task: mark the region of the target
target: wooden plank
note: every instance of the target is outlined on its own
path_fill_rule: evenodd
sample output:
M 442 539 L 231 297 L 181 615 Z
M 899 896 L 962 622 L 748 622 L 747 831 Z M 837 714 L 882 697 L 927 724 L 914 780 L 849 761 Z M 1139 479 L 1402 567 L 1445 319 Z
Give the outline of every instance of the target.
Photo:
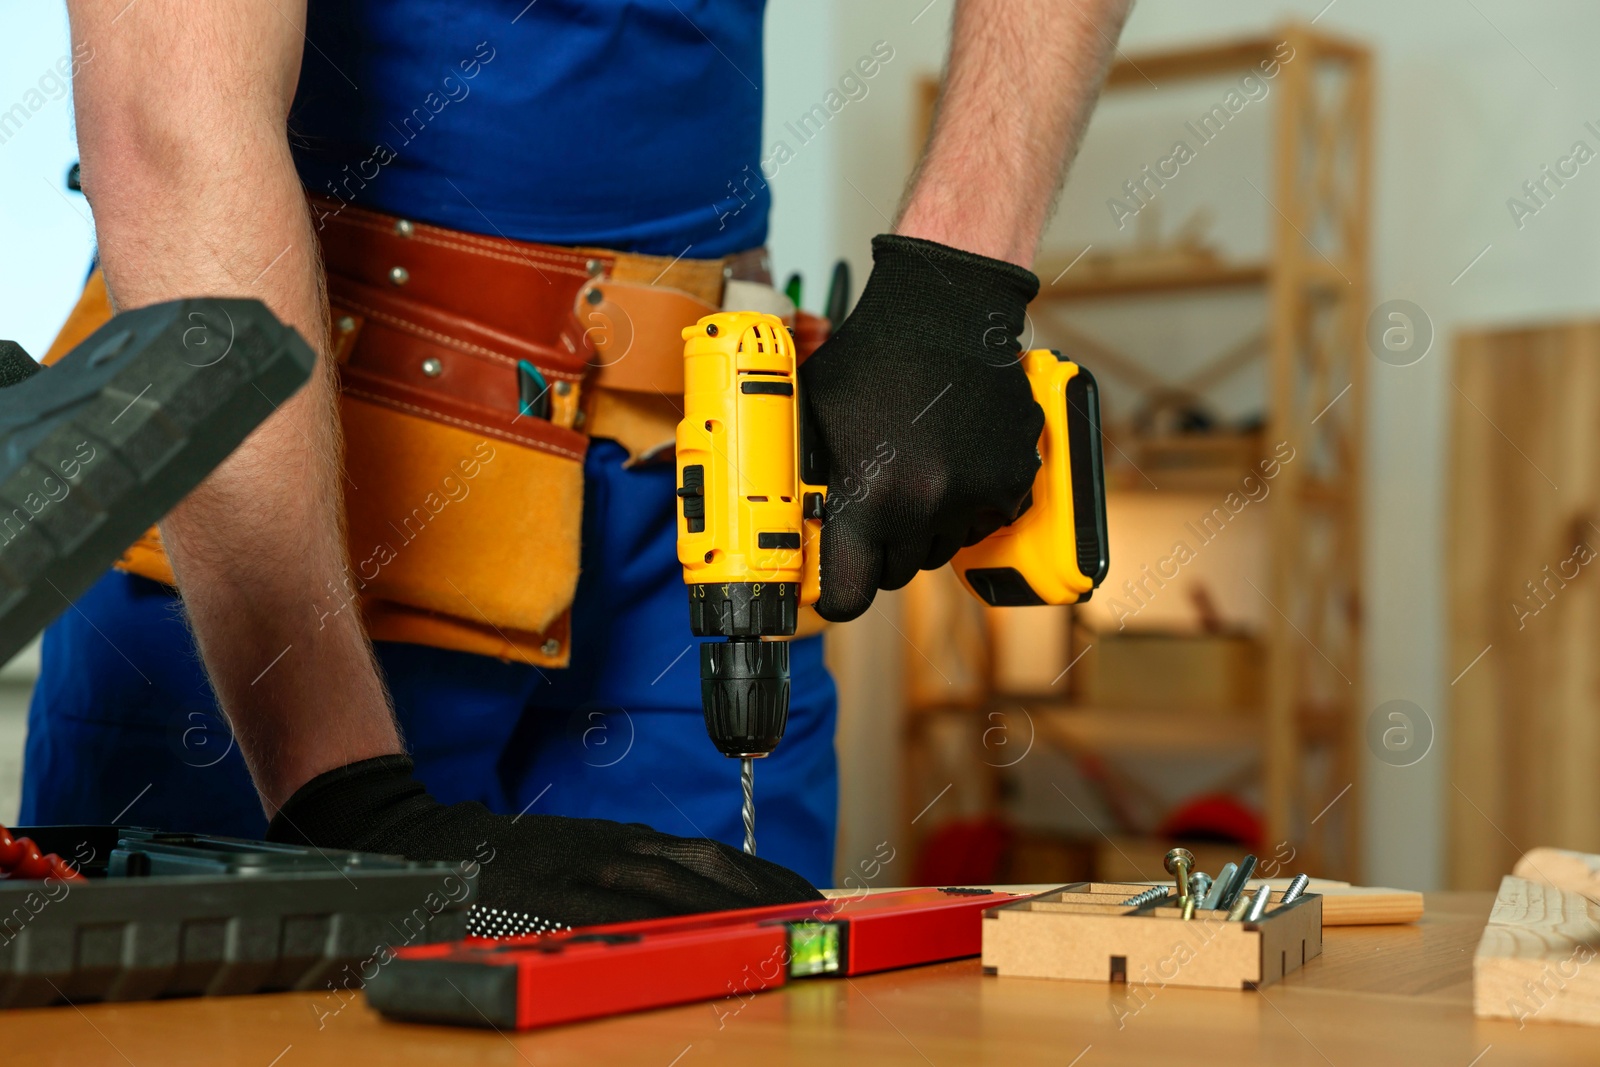
M 1274 129 L 1272 191 L 1273 261 L 1268 310 L 1268 441 L 1305 445 L 1308 414 L 1298 410 L 1302 337 L 1308 312 L 1308 297 L 1304 286 L 1307 252 L 1303 243 L 1308 221 L 1302 194 L 1300 124 L 1311 100 L 1313 67 L 1308 63 L 1292 63 L 1282 67 Z M 1301 638 L 1285 610 L 1296 610 L 1290 594 L 1302 585 L 1306 573 L 1298 493 L 1305 463 L 1289 463 L 1282 468 L 1273 505 L 1268 510 L 1270 554 L 1265 597 L 1274 608 L 1268 619 L 1264 730 L 1263 800 L 1265 840 L 1274 843 L 1292 841 L 1297 829 L 1295 791 L 1302 770 L 1296 718 L 1297 704 L 1305 684 Z M 1297 52 L 1307 47 L 1303 33 L 1292 31 L 1289 36 Z
M 1503 881 L 1474 958 L 1474 1013 L 1481 1017 L 1515 1018 L 1519 1023 L 1560 1021 L 1600 1024 L 1600 968 L 1591 967 L 1600 948 L 1600 907 L 1580 895 L 1508 874 Z
M 1204 290 L 1216 290 L 1260 286 L 1270 278 L 1270 267 L 1264 262 L 1197 264 L 1182 269 L 1144 272 L 1121 272 L 1098 275 L 1068 271 L 1063 277 L 1061 272 L 1071 263 L 1067 260 L 1041 262 L 1035 269 L 1040 278 L 1059 279 L 1042 287 L 1037 300 L 1052 302 L 1066 302 L 1120 296 L 1150 296 Z
M 1298 35 L 1296 60 L 1310 59 L 1305 46 L 1310 44 L 1322 57 L 1354 62 L 1369 55 L 1365 46 L 1345 38 L 1296 25 L 1274 34 L 1164 50 L 1156 50 L 1124 56 L 1111 66 L 1105 84 L 1106 89 L 1160 87 L 1174 81 L 1241 74 L 1274 57 L 1279 46 L 1293 29 Z
M 1600 783 L 1592 768 L 1600 761 L 1600 718 L 1594 714 L 1595 694 L 1600 691 L 1600 660 L 1592 651 L 1600 637 L 1600 528 L 1600 423 L 1593 417 L 1600 400 L 1600 321 L 1574 321 L 1464 334 L 1458 339 L 1452 396 L 1449 576 L 1451 766 L 1449 864 L 1454 885 L 1491 888 L 1530 842 L 1600 853 Z
M 1344 400 L 1350 410 L 1339 412 L 1350 429 L 1346 435 L 1343 469 L 1325 499 L 1338 508 L 1339 546 L 1335 563 L 1349 576 L 1349 595 L 1343 620 L 1349 637 L 1347 669 L 1354 682 L 1338 720 L 1343 723 L 1343 744 L 1337 747 L 1334 774 L 1354 783 L 1354 805 L 1363 805 L 1365 772 L 1364 719 L 1371 702 L 1365 686 L 1365 644 L 1361 621 L 1365 618 L 1366 456 L 1368 435 L 1367 384 L 1370 362 L 1363 335 L 1370 304 L 1369 278 L 1372 188 L 1373 62 L 1368 49 L 1324 33 L 1317 37 L 1319 49 L 1339 53 L 1350 64 L 1352 129 L 1349 144 L 1349 178 L 1355 190 L 1344 225 L 1345 257 L 1351 283 L 1344 297 L 1344 367 L 1348 373 L 1350 393 Z M 1342 846 L 1350 861 L 1342 868 L 1358 878 L 1362 869 L 1364 819 L 1354 816 L 1355 806 L 1345 814 Z M 1310 506 L 1318 501 L 1321 484 L 1306 484 L 1301 497 Z M 1422 914 L 1420 894 L 1414 902 L 1417 918 Z
M 1114 63 L 1104 84 L 1107 89 L 1150 87 L 1172 81 L 1227 75 L 1247 69 L 1271 58 L 1281 38 L 1264 36 L 1205 45 L 1131 55 Z
M 1595 900 L 1600 900 L 1600 855 L 1569 850 L 1540 847 L 1530 849 L 1519 858 L 1512 873 L 1518 877 L 1547 884 L 1566 891 L 1578 893 Z

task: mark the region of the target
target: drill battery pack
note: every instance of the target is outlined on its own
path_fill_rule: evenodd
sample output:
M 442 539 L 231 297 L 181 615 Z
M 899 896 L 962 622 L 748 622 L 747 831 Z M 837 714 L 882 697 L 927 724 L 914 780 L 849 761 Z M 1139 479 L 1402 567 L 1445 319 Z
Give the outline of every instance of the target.
M 922 888 L 879 892 L 832 900 L 615 924 L 497 942 L 483 939 L 405 949 L 365 987 L 369 1003 L 386 1016 L 403 1020 L 525 1030 L 693 1002 L 717 1002 L 722 1012 L 734 1013 L 755 993 L 784 986 L 790 979 L 858 975 L 978 955 L 982 947 L 982 914 L 992 908 L 1026 898 L 1025 894 L 966 888 Z
M 241 994 L 287 990 L 356 989 L 404 947 L 465 937 L 479 873 L 476 864 L 411 861 L 398 857 L 116 826 L 46 826 L 15 831 L 74 867 L 83 878 L 0 878 L 0 1007 L 32 1007 L 91 1001 L 130 1001 L 178 996 Z

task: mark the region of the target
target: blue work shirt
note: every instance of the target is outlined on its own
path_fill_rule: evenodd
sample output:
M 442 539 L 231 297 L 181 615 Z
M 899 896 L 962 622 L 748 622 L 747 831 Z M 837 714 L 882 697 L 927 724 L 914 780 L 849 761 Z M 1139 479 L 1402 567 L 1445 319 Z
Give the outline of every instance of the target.
M 480 234 L 709 259 L 764 243 L 770 195 L 760 171 L 763 0 L 310 0 L 304 59 L 289 131 L 301 176 L 309 191 L 386 212 Z

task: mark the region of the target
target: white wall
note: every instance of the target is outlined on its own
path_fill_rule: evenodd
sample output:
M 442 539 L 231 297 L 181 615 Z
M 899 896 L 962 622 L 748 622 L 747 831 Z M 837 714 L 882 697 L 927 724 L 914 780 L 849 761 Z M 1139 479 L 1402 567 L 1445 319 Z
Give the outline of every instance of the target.
M 71 102 L 55 78 L 54 66 L 70 53 L 64 6 L 4 0 L 0 9 L 0 117 L 20 104 L 27 119 L 0 128 L 0 338 L 15 340 L 36 357 L 43 353 L 73 304 L 90 261 L 93 245 L 87 206 L 80 194 L 65 192 L 64 178 L 77 153 L 71 127 Z
M 1583 129 L 1585 120 L 1600 126 L 1600 68 L 1592 60 L 1600 35 L 1600 7 L 1576 0 L 1528 4 L 1507 0 L 1334 0 L 1263 3 L 1246 0 L 1141 0 L 1121 40 L 1125 52 L 1258 32 L 1292 19 L 1363 40 L 1375 49 L 1378 61 L 1372 300 L 1414 300 L 1432 317 L 1437 339 L 1430 355 L 1409 368 L 1371 364 L 1370 480 L 1366 571 L 1368 708 L 1392 698 L 1409 698 L 1429 712 L 1441 734 L 1430 757 L 1403 771 L 1366 760 L 1366 877 L 1378 883 L 1432 888 L 1443 880 L 1443 812 L 1452 789 L 1444 758 L 1450 681 L 1467 665 L 1447 662 L 1443 565 L 1447 430 L 1455 401 L 1448 374 L 1450 337 L 1461 328 L 1505 321 L 1593 315 L 1600 306 L 1600 163 L 1588 165 L 1519 230 L 1505 202 L 1581 137 L 1600 152 L 1600 136 Z M 773 244 L 778 264 L 817 261 L 816 233 L 831 233 L 835 248 L 865 268 L 867 239 L 885 225 L 861 195 L 890 215 L 908 169 L 911 80 L 939 66 L 952 0 L 827 0 L 772 0 L 773 24 L 794 25 L 802 12 L 824 11 L 833 24 L 833 46 L 826 56 L 805 55 L 791 68 L 769 67 L 776 100 L 790 79 L 824 80 L 877 38 L 892 41 L 898 53 L 861 104 L 845 108 L 829 131 L 838 166 L 829 195 L 802 188 L 812 175 L 779 173 Z M 1118 239 L 1103 202 L 1154 145 L 1166 147 L 1187 116 L 1182 91 L 1171 85 L 1101 109 L 1047 244 L 1070 255 L 1089 241 Z M 1227 250 L 1258 248 L 1266 234 L 1259 196 L 1240 180 L 1260 161 L 1262 138 L 1245 127 L 1237 143 L 1213 145 L 1175 191 L 1164 223 L 1172 228 L 1191 204 L 1209 203 L 1218 214 L 1214 237 Z M 1199 312 L 1182 309 L 1143 317 L 1128 347 L 1189 354 Z M 832 217 L 796 219 L 788 209 L 803 199 L 832 209 Z M 1254 399 L 1246 387 L 1231 397 L 1235 410 L 1247 410 Z M 1487 245 L 1490 251 L 1458 281 L 1458 276 Z M 1028 76 L 1026 56 L 1018 56 L 1018 76 Z

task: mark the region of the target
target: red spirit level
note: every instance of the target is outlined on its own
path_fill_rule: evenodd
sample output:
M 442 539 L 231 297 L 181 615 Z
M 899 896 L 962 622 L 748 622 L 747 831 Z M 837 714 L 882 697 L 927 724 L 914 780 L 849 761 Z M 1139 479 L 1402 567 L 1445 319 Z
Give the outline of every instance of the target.
M 598 926 L 565 933 L 496 941 L 480 939 L 404 949 L 366 985 L 368 1001 L 391 1018 L 523 1030 L 685 1003 L 748 995 L 784 985 L 788 979 L 827 975 L 856 975 L 980 954 L 982 912 L 1027 896 L 979 889 L 929 888 L 892 891 L 836 900 Z

